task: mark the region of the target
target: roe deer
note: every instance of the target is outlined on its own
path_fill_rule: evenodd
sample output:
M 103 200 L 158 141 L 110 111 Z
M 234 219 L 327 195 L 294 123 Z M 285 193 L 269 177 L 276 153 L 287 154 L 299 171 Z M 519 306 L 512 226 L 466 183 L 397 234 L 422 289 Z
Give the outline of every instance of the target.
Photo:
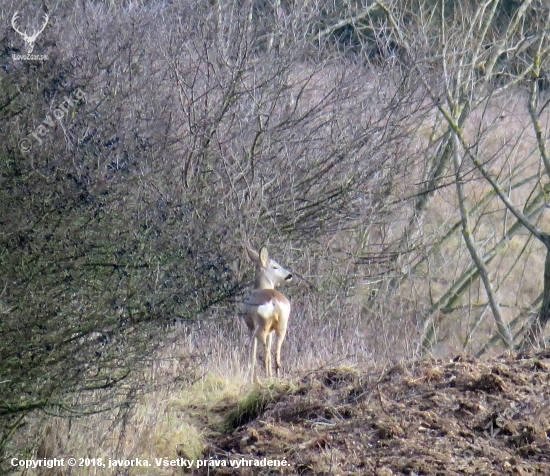
M 255 289 L 248 294 L 243 303 L 243 319 L 251 335 L 252 354 L 251 359 L 251 379 L 255 379 L 255 370 L 257 346 L 258 341 L 264 349 L 266 374 L 270 377 L 272 376 L 271 359 L 271 332 L 275 332 L 277 338 L 275 362 L 277 375 L 278 378 L 281 365 L 280 354 L 282 344 L 286 334 L 288 320 L 290 313 L 290 304 L 287 298 L 274 288 L 283 281 L 288 281 L 292 280 L 292 274 L 269 257 L 266 247 L 262 247 L 259 254 L 247 246 L 246 250 L 251 260 L 256 263 Z

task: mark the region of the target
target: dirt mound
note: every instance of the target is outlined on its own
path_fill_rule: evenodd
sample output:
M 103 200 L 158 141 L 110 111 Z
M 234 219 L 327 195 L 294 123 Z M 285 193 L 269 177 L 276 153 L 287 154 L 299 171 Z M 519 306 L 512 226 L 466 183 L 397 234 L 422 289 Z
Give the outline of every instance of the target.
M 362 373 L 352 369 L 336 369 L 312 374 L 302 380 L 297 387 L 288 388 L 263 408 L 261 413 L 246 424 L 212 439 L 208 457 L 220 460 L 264 461 L 262 467 L 251 467 L 242 462 L 238 469 L 234 467 L 202 468 L 199 474 L 252 474 L 389 475 L 550 475 L 550 399 L 550 352 L 541 354 L 505 356 L 488 361 L 479 361 L 470 357 L 459 357 L 452 361 L 426 361 L 400 365 L 384 372 Z M 266 460 L 285 460 L 289 466 L 265 467 Z

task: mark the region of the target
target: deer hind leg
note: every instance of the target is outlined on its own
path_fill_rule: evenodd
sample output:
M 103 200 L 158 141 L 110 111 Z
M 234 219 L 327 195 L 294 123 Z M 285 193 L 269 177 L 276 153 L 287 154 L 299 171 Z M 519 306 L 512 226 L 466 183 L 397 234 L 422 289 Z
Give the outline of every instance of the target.
M 271 379 L 272 375 L 272 370 L 271 353 L 272 333 L 270 332 L 269 331 L 266 337 L 265 358 L 266 375 L 270 377 Z
M 256 356 L 257 343 L 259 343 L 263 351 L 263 354 L 265 357 L 266 373 L 269 374 L 268 368 L 271 366 L 270 356 L 268 352 L 270 347 L 270 340 L 268 341 L 269 334 L 268 330 L 262 327 L 256 329 L 254 336 L 253 355 L 253 371 L 255 366 Z M 255 381 L 257 382 L 260 380 L 256 377 Z
M 251 380 L 257 380 L 255 377 L 256 353 L 257 355 L 257 340 L 256 335 L 252 332 L 251 339 Z
M 286 326 L 282 326 L 276 330 L 276 335 L 277 339 L 276 348 L 275 363 L 277 379 L 280 377 L 281 359 L 280 357 L 282 344 L 286 335 Z

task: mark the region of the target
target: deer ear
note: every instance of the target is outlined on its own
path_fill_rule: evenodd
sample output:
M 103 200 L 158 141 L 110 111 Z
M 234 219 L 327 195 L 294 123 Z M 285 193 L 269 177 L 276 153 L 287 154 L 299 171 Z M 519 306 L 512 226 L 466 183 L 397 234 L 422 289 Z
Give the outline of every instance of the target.
M 268 256 L 268 252 L 266 248 L 267 247 L 262 247 L 260 251 L 260 255 L 259 255 L 261 267 L 266 268 L 268 263 L 269 258 Z
M 259 257 L 258 253 L 248 246 L 246 246 L 246 250 L 249 257 L 253 262 L 259 262 L 260 257 Z

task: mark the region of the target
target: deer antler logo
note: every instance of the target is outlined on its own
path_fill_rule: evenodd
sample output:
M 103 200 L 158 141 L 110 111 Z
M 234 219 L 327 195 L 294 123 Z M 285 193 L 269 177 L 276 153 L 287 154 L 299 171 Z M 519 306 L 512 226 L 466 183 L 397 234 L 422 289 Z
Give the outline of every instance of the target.
M 16 23 L 18 18 L 19 12 L 16 11 L 12 18 L 12 26 L 15 31 L 22 36 L 26 46 L 27 54 L 31 54 L 34 48 L 34 44 L 38 37 L 42 32 L 45 28 L 48 22 L 49 18 L 48 14 L 44 14 L 44 23 L 42 27 L 37 31 L 31 35 L 28 35 L 24 32 L 19 30 Z

